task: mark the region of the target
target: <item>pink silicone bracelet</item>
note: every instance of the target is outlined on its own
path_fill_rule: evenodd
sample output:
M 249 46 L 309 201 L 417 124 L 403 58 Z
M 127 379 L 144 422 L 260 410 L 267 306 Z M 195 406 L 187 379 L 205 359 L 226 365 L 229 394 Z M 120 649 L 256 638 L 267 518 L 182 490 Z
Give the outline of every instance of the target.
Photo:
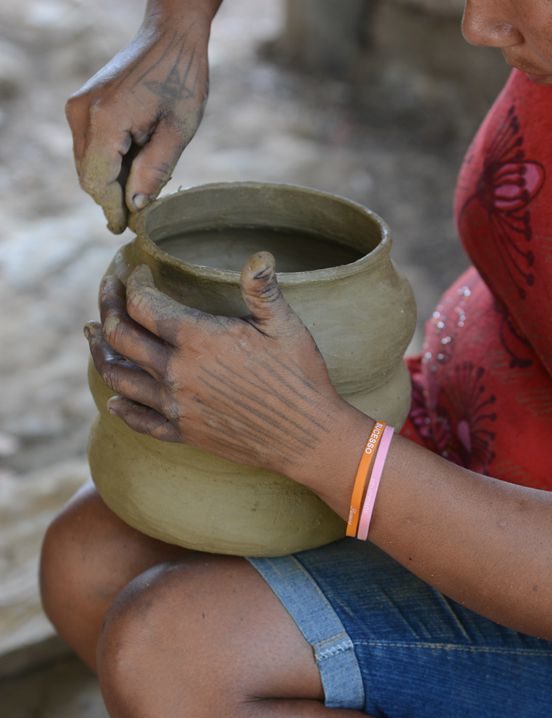
M 359 523 L 357 538 L 361 540 L 367 540 L 370 525 L 377 495 L 384 466 L 394 432 L 394 428 L 388 425 L 384 430 L 377 453 L 364 502 Z

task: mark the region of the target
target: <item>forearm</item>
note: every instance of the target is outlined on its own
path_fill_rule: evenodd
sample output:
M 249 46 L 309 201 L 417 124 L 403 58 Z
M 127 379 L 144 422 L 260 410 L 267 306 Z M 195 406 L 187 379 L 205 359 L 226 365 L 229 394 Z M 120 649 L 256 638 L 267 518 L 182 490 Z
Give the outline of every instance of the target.
M 393 440 L 379 490 L 370 532 L 370 539 L 415 574 L 458 602 L 491 619 L 527 633 L 552 639 L 552 494 L 513 485 L 476 474 L 454 465 L 397 435 Z M 371 422 L 355 412 L 346 421 L 339 440 L 330 457 L 321 452 L 321 462 L 309 483 L 326 502 L 343 517 L 347 517 L 354 475 L 363 444 L 370 432 Z M 335 466 L 336 458 L 346 468 L 342 472 Z

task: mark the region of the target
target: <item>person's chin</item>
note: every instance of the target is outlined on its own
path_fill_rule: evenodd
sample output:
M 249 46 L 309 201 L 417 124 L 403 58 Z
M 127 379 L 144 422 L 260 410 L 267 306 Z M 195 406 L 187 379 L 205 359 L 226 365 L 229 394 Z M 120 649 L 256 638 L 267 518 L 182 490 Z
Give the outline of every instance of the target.
M 532 72 L 525 69 L 524 68 L 511 63 L 507 64 L 511 64 L 512 68 L 517 70 L 521 72 L 531 81 L 537 84 L 552 84 L 552 74 L 538 73 Z
M 507 64 L 513 68 L 525 74 L 529 80 L 538 84 L 552 84 L 552 72 L 548 73 L 538 72 L 538 68 L 521 58 L 516 58 L 510 57 L 507 53 L 503 51 L 504 58 Z

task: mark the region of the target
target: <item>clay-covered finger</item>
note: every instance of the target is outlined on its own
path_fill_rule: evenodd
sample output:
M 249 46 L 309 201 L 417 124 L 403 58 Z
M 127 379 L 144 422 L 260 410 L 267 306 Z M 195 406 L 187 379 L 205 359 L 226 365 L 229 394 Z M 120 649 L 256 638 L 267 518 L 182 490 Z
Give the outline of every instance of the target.
M 103 128 L 100 123 L 92 117 L 88 130 L 84 154 L 78 165 L 80 183 L 84 190 L 102 207 L 108 223 L 108 228 L 116 234 L 121 233 L 127 226 L 128 213 L 124 199 L 124 190 L 120 180 L 124 157 L 131 147 L 132 139 L 129 132 L 114 132 L 108 127 Z
M 145 265 L 141 265 L 132 272 L 127 281 L 127 310 L 129 314 L 137 323 L 173 346 L 183 345 L 187 341 L 193 341 L 193 335 L 199 326 L 205 328 L 217 326 L 217 320 L 211 315 L 186 306 L 174 300 L 156 288 L 153 279 L 150 269 Z
M 276 277 L 274 257 L 269 252 L 263 251 L 250 256 L 242 270 L 240 280 L 242 296 L 251 316 L 252 323 L 265 333 L 271 336 L 286 336 L 297 331 L 302 324 L 285 299 L 282 294 Z
M 108 409 L 110 413 L 118 417 L 122 420 L 132 429 L 137 432 L 148 435 L 159 440 L 175 442 L 181 441 L 180 433 L 171 423 L 169 420 L 160 413 L 149 407 L 121 397 L 112 397 L 108 403 Z
M 164 375 L 168 361 L 169 349 L 166 343 L 138 324 L 128 315 L 126 305 L 126 292 L 123 284 L 115 275 L 107 275 L 102 282 L 100 290 L 100 310 L 103 334 L 110 346 L 122 355 L 131 360 L 150 373 L 156 378 L 160 378 Z
M 163 400 L 164 396 L 163 387 L 146 372 L 112 349 L 105 339 L 99 324 L 90 322 L 85 327 L 85 334 L 88 340 L 93 361 L 96 369 L 105 383 L 116 393 L 132 400 L 148 406 L 160 412 L 163 410 Z

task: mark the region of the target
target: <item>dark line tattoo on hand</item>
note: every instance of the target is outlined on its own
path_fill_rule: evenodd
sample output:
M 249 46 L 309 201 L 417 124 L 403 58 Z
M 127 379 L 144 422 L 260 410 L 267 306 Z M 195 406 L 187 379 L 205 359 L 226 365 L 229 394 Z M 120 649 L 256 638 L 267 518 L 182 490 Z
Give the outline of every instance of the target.
M 200 381 L 206 386 L 213 391 L 213 399 L 221 401 L 220 397 L 224 397 L 227 401 L 229 406 L 235 412 L 244 411 L 240 413 L 244 416 L 254 416 L 261 422 L 270 426 L 274 429 L 281 431 L 286 438 L 293 438 L 306 446 L 310 447 L 314 437 L 309 432 L 295 424 L 297 428 L 301 430 L 305 436 L 304 438 L 298 437 L 293 437 L 292 433 L 284 426 L 281 421 L 277 421 L 274 414 L 265 412 L 244 400 L 242 392 L 238 392 L 232 393 L 234 388 L 212 373 L 205 370 L 203 373 L 211 377 L 211 382 L 204 377 L 200 377 Z M 212 382 L 213 380 L 220 385 L 216 387 Z M 254 402 L 263 406 L 262 402 L 257 402 L 253 399 Z M 228 387 L 231 391 L 227 391 Z
M 306 450 L 313 450 L 329 430 L 325 417 L 319 415 L 312 397 L 302 394 L 295 382 L 288 381 L 287 377 L 276 370 L 274 364 L 269 363 L 269 371 L 281 390 L 273 393 L 273 397 L 281 405 L 278 407 L 267 401 L 266 392 L 270 391 L 254 370 L 248 377 L 242 376 L 224 361 L 217 358 L 218 372 L 203 367 L 198 378 L 200 382 L 212 392 L 212 404 L 226 410 L 231 410 L 235 428 L 261 448 L 266 441 L 278 440 L 281 457 L 292 462 Z M 204 406 L 203 412 L 219 429 L 215 431 L 215 436 L 220 429 L 218 420 L 218 412 Z M 224 437 L 225 445 L 234 446 L 230 433 Z M 307 386 L 307 380 L 300 375 L 298 385 Z M 307 402 L 307 407 L 301 404 L 300 398 Z M 284 368 L 289 369 L 285 363 L 281 363 Z M 295 376 L 295 372 L 291 370 L 291 376 Z
M 263 368 L 268 368 L 271 374 L 289 393 L 285 396 L 273 392 L 272 397 L 283 404 L 286 408 L 291 409 L 299 413 L 316 426 L 325 432 L 328 428 L 316 420 L 314 416 L 302 410 L 301 407 L 290 397 L 295 396 L 311 405 L 315 405 L 313 398 L 299 391 L 297 387 L 292 385 L 283 375 L 276 371 L 270 360 L 261 362 L 253 358 L 252 362 L 258 364 Z M 258 373 L 251 368 L 247 377 L 245 377 L 239 372 L 224 363 L 221 359 L 217 359 L 217 363 L 237 380 L 245 383 L 262 394 L 266 392 L 266 386 L 260 378 Z
M 142 82 L 147 89 L 162 100 L 166 111 L 173 109 L 178 102 L 194 97 L 196 93 L 197 77 L 191 82 L 190 75 L 196 53 L 196 47 L 191 47 L 191 53 L 184 68 L 180 67 L 183 57 L 188 49 L 188 42 L 189 32 L 182 34 L 174 33 L 170 41 L 158 60 L 144 73 L 135 81 L 134 86 Z M 164 79 L 147 79 L 170 53 L 177 49 L 177 54 L 175 59 Z

